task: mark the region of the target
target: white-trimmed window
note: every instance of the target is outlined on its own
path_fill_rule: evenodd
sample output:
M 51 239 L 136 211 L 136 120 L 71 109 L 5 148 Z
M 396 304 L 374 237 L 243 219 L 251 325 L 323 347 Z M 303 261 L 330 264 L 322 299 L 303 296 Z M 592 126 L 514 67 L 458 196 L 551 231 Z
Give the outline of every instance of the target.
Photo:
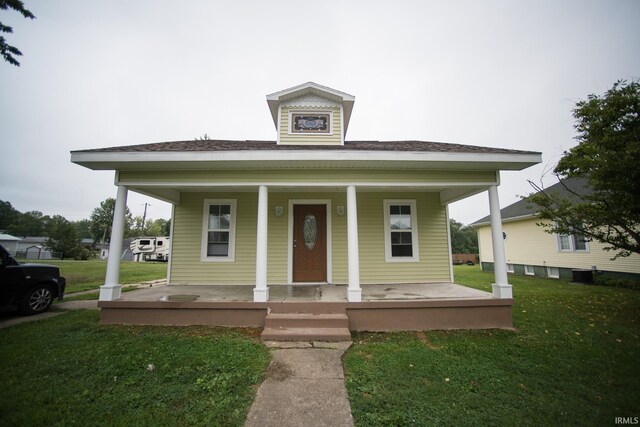
M 507 266 L 507 272 L 509 273 L 513 273 L 515 272 L 514 265 L 508 263 Z
M 557 235 L 558 249 L 561 252 L 587 252 L 589 251 L 587 239 L 582 235 L 578 234 L 566 235 L 560 234 Z
M 384 207 L 385 247 L 385 260 L 388 262 L 419 262 L 418 243 L 417 214 L 416 200 L 384 200 L 383 207 Z
M 525 265 L 524 267 L 525 275 L 535 275 L 535 271 L 533 266 L 529 265 Z
M 559 268 L 557 267 L 547 267 L 547 277 L 552 278 L 556 278 L 556 279 L 560 278 Z
M 201 261 L 226 262 L 233 262 L 235 258 L 235 239 L 236 217 L 236 199 L 206 199 L 204 203 L 202 232 Z

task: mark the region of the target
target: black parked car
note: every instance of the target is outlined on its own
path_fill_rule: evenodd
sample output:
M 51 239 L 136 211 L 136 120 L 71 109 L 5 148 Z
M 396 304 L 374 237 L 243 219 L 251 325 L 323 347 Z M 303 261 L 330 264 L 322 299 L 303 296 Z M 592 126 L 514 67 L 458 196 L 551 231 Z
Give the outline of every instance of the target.
M 47 311 L 55 298 L 62 300 L 66 284 L 66 279 L 60 276 L 60 271 L 58 267 L 44 264 L 22 264 L 15 260 L 4 247 L 0 246 L 0 311 L 19 310 L 26 315 L 41 313 Z

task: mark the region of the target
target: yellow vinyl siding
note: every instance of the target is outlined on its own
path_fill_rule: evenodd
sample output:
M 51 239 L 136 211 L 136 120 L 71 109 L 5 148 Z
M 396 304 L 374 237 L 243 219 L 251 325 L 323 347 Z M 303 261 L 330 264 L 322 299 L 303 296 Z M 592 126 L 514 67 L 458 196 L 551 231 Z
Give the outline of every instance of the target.
M 362 284 L 427 282 L 450 281 L 447 228 L 446 227 L 446 208 L 439 203 L 439 197 L 437 193 L 402 193 L 402 200 L 415 199 L 417 204 L 418 237 L 419 243 L 419 262 L 405 262 L 401 263 L 385 262 L 384 220 L 383 199 L 398 199 L 398 193 L 375 193 L 361 192 L 357 194 L 358 206 L 358 224 L 360 259 L 360 278 Z
M 544 232 L 544 228 L 536 225 L 539 220 L 531 218 L 521 220 L 503 223 L 503 230 L 506 234 L 505 249 L 507 263 L 514 264 L 568 268 L 584 268 L 589 269 L 596 265 L 598 270 L 634 273 L 640 273 L 640 256 L 635 255 L 611 261 L 614 253 L 602 250 L 605 245 L 593 241 L 588 243 L 589 252 L 562 252 L 558 251 L 557 235 Z M 481 262 L 493 262 L 493 257 L 490 226 L 478 227 L 478 232 L 481 255 Z
M 180 204 L 175 206 L 174 223 L 172 242 L 172 261 L 170 284 L 255 284 L 255 267 L 257 212 L 257 193 L 183 193 Z M 235 247 L 235 262 L 201 262 L 201 251 L 204 199 L 237 199 L 237 205 Z
M 307 107 L 293 107 L 282 107 L 280 113 L 280 138 L 279 143 L 285 145 L 296 145 L 300 144 L 319 145 L 342 145 L 341 130 L 341 116 L 339 107 L 319 107 L 315 108 Z M 330 135 L 326 134 L 290 134 L 289 112 L 312 112 L 317 110 L 319 112 L 332 112 L 332 132 Z
M 257 192 L 222 193 L 209 192 L 205 193 L 182 193 L 181 202 L 175 207 L 172 264 L 170 283 L 175 284 L 255 284 L 255 272 L 257 208 Z M 402 193 L 402 199 L 416 199 L 419 240 L 419 262 L 407 263 L 385 263 L 383 199 L 397 199 L 398 193 L 357 192 L 361 284 L 433 282 L 450 280 L 446 215 L 446 208 L 440 205 L 438 193 Z M 336 192 L 273 192 L 269 193 L 268 214 L 268 285 L 286 284 L 288 280 L 289 264 L 288 242 L 289 236 L 289 200 L 331 200 L 332 284 L 344 284 L 348 282 L 346 193 L 342 191 Z M 237 199 L 235 262 L 201 262 L 202 219 L 204 199 Z M 285 210 L 281 216 L 275 215 L 275 206 L 282 206 Z M 337 215 L 337 206 L 345 206 L 345 215 Z
M 289 217 L 292 213 L 289 209 L 289 200 L 303 201 L 308 200 L 330 200 L 331 204 L 332 257 L 331 259 L 333 275 L 332 283 L 347 283 L 347 264 L 346 213 L 342 216 L 337 215 L 336 206 L 346 206 L 346 193 L 342 192 L 327 193 L 321 192 L 269 192 L 268 266 L 268 284 L 288 284 L 289 260 L 288 246 L 289 232 Z M 275 216 L 276 205 L 285 208 L 281 217 Z
M 166 171 L 119 171 L 119 182 L 124 184 L 129 183 L 143 184 L 147 183 L 162 184 L 199 184 L 250 183 L 398 183 L 485 183 L 495 183 L 496 176 L 494 171 L 422 171 L 418 170 L 398 172 L 394 170 L 323 169 L 319 170 L 297 169 L 285 170 L 226 170 L 222 171 L 210 170 Z

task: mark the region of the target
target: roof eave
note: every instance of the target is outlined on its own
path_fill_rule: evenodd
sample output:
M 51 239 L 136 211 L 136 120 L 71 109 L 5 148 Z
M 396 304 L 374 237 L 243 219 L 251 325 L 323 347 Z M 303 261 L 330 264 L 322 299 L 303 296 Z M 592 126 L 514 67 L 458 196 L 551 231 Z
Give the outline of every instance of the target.
M 539 215 L 540 214 L 536 212 L 532 212 L 532 213 L 515 217 L 507 218 L 502 218 L 502 223 L 509 222 L 513 222 L 528 219 L 535 217 Z M 490 220 L 486 221 L 478 222 L 471 223 L 470 226 L 475 227 L 486 226 L 491 224 Z
M 438 152 L 390 151 L 324 150 L 320 151 L 306 150 L 259 150 L 257 151 L 139 152 L 95 152 L 77 151 L 71 152 L 71 162 L 95 170 L 129 170 L 151 165 L 173 169 L 177 169 L 209 165 L 238 166 L 259 162 L 261 168 L 271 168 L 275 162 L 298 162 L 299 164 L 324 162 L 345 165 L 350 164 L 363 166 L 372 161 L 382 165 L 388 164 L 401 169 L 413 169 L 417 168 L 432 169 L 490 170 L 521 170 L 541 162 L 541 155 L 537 153 L 447 153 Z

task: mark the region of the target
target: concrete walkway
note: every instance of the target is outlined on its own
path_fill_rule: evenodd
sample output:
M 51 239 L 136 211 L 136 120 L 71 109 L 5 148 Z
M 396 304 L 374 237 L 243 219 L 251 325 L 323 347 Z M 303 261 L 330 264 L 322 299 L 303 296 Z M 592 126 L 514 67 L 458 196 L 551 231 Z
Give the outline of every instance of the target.
M 258 390 L 257 395 L 248 415 L 245 427 L 272 426 L 284 427 L 291 426 L 354 426 L 344 381 L 344 373 L 342 365 L 342 354 L 352 343 L 316 343 L 267 343 L 272 349 L 272 360 L 267 370 L 267 377 Z

